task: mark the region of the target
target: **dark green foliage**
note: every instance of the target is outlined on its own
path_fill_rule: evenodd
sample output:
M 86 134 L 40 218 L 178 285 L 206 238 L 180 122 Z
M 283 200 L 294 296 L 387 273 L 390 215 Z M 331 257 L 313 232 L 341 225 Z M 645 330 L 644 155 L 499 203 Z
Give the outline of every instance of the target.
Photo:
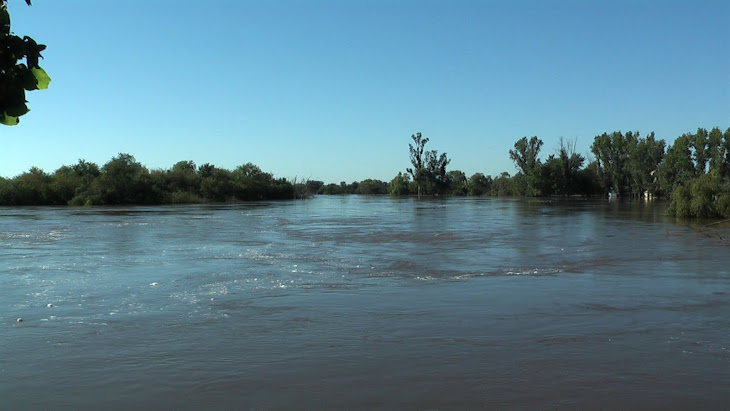
M 555 167 L 553 183 L 553 191 L 548 195 L 568 195 L 581 194 L 579 180 L 579 172 L 585 161 L 584 157 L 576 152 L 577 140 L 565 142 L 561 137 L 560 142 L 560 146 Z M 542 193 L 544 195 L 549 193 Z
M 494 179 L 491 186 L 491 190 L 490 194 L 494 196 L 508 196 L 519 195 L 515 189 L 515 186 L 520 186 L 519 178 L 516 175 L 515 178 L 511 178 L 508 172 L 502 172 L 498 177 Z M 517 179 L 516 184 L 514 181 L 516 177 Z
M 320 188 L 317 194 L 331 195 L 356 194 L 359 187 L 360 183 L 355 181 L 349 184 L 343 181 L 339 184 L 327 184 Z
M 37 44 L 31 37 L 25 36 L 21 38 L 11 32 L 11 23 L 5 0 L 0 0 L 0 124 L 9 125 L 17 125 L 20 117 L 26 114 L 29 110 L 26 104 L 25 93 L 27 91 L 47 88 L 51 80 L 38 63 L 45 45 Z M 30 0 L 26 0 L 26 4 L 30 5 Z M 19 62 L 25 59 L 25 63 Z
M 12 179 L 0 179 L 0 205 L 69 205 L 78 206 L 89 205 L 174 204 L 231 201 L 290 199 L 295 195 L 293 184 L 284 179 L 277 179 L 249 162 L 232 171 L 217 168 L 207 163 L 198 169 L 192 161 L 180 161 L 168 170 L 150 170 L 138 163 L 132 155 L 122 153 L 108 161 L 103 167 L 81 160 L 75 165 L 62 167 L 49 175 L 36 167 Z
M 491 176 L 486 176 L 481 173 L 474 173 L 469 179 L 467 183 L 467 194 L 470 196 L 480 196 L 485 195 L 490 193 L 492 184 L 492 180 Z
M 356 194 L 366 194 L 373 195 L 388 194 L 388 184 L 380 180 L 372 179 L 367 179 L 360 182 L 357 187 L 355 191 Z
M 726 175 L 728 171 L 723 163 L 726 156 L 728 148 L 725 143 L 723 133 L 719 128 L 715 127 L 709 133 L 707 142 L 709 166 L 709 170 L 719 170 L 720 173 Z
M 437 150 L 425 151 L 425 145 L 430 140 L 427 138 L 423 138 L 420 132 L 411 136 L 415 146 L 409 143 L 410 160 L 413 167 L 406 170 L 411 176 L 417 187 L 417 194 L 419 198 L 424 194 L 429 195 L 444 195 L 449 193 L 449 182 L 446 170 L 447 165 L 451 162 L 446 153 L 439 155 Z
M 515 149 L 509 151 L 510 157 L 519 171 L 511 180 L 509 186 L 509 195 L 528 196 L 532 197 L 539 196 L 565 196 L 579 194 L 584 194 L 582 178 L 580 172 L 585 160 L 583 156 L 574 151 L 578 142 L 565 142 L 561 137 L 560 147 L 556 155 L 550 155 L 546 161 L 542 162 L 537 156 L 544 142 L 534 136 L 528 141 L 525 136 L 515 143 Z
M 509 150 L 509 155 L 523 175 L 528 175 L 538 166 L 539 162 L 538 156 L 543 143 L 542 141 L 535 136 L 533 136 L 528 142 L 527 137 L 523 137 L 514 144 L 514 150 Z
M 677 138 L 672 146 L 668 149 L 663 163 L 660 165 L 659 172 L 660 189 L 665 193 L 672 193 L 675 187 L 682 182 L 688 181 L 695 176 L 696 172 L 692 158 L 690 147 L 690 139 L 686 134 Z
M 180 161 L 168 170 L 148 170 L 128 154 L 119 154 L 102 167 L 82 160 L 72 166 L 63 166 L 50 175 L 35 167 L 12 179 L 0 178 L 0 205 L 41 205 L 180 204 L 189 203 L 304 198 L 317 194 L 413 195 L 490 196 L 603 196 L 610 190 L 622 195 L 641 197 L 645 192 L 655 197 L 668 197 L 672 200 L 667 213 L 678 216 L 709 218 L 730 217 L 730 128 L 723 133 L 718 127 L 708 132 L 704 129 L 678 137 L 665 153 L 666 144 L 651 133 L 644 139 L 636 132 L 603 134 L 596 137 L 590 149 L 597 157 L 584 168 L 585 158 L 576 152 L 576 142 L 561 141 L 558 150 L 544 161 L 536 157 L 543 143 L 536 137 L 519 139 L 509 154 L 519 171 L 513 176 L 505 172 L 494 178 L 477 172 L 469 178 L 460 170 L 445 171 L 450 159 L 434 150 L 425 151 L 426 140 L 418 133 L 412 136 L 414 144 L 409 145 L 413 168 L 397 175 L 388 183 L 374 179 L 366 179 L 360 182 L 329 184 L 314 180 L 299 183 L 275 178 L 249 162 L 232 171 L 218 168 L 207 163 L 197 167 L 193 161 Z
M 605 194 L 604 189 L 600 183 L 598 167 L 597 163 L 594 161 L 583 169 L 578 171 L 576 192 L 580 194 L 580 195 L 589 197 L 592 196 L 601 196 Z
M 621 193 L 628 189 L 629 182 L 629 178 L 627 170 L 627 163 L 629 152 L 628 146 L 632 143 L 634 138 L 632 133 L 630 132 L 625 135 L 619 131 L 609 134 L 605 133 L 595 137 L 591 150 L 596 157 L 596 161 L 599 168 L 599 176 L 607 190 L 617 194 Z
M 675 187 L 671 195 L 671 203 L 667 211 L 671 215 L 684 218 L 690 217 L 705 218 L 716 218 L 721 217 L 730 218 L 730 181 L 726 175 L 723 180 L 718 170 L 712 170 Z
M 447 173 L 447 180 L 449 187 L 449 194 L 453 196 L 466 196 L 469 190 L 468 181 L 465 173 L 459 170 L 452 170 Z
M 730 217 L 730 157 L 728 153 L 730 146 L 730 128 L 723 134 L 719 128 L 714 128 L 708 133 L 706 129 L 699 128 L 695 134 L 685 134 L 677 138 L 667 153 L 665 160 L 660 169 L 660 186 L 671 194 L 671 203 L 667 213 L 683 218 L 690 217 L 705 218 Z
M 388 186 L 388 191 L 390 195 L 395 196 L 404 196 L 412 194 L 410 190 L 410 186 L 411 182 L 408 174 L 404 174 L 399 172 L 398 175 L 391 180 Z
M 306 189 L 305 193 L 307 197 L 315 194 L 324 186 L 324 182 L 323 181 L 313 180 L 308 180 L 305 184 Z
M 631 148 L 629 160 L 629 170 L 632 193 L 641 198 L 646 191 L 651 195 L 660 195 L 661 191 L 659 183 L 658 172 L 660 165 L 664 158 L 666 144 L 664 140 L 656 140 L 653 131 L 645 138 L 638 138 L 635 143 Z
M 543 141 L 534 136 L 529 140 L 525 136 L 514 143 L 514 150 L 509 150 L 509 156 L 513 160 L 518 171 L 511 184 L 511 195 L 526 196 L 537 196 L 542 195 L 544 182 L 542 166 L 541 162 L 538 157 Z
M 628 132 L 624 134 L 619 131 L 609 134 L 605 133 L 595 137 L 591 150 L 596 157 L 598 168 L 598 174 L 605 191 L 614 193 L 621 196 L 642 197 L 647 193 L 652 196 L 661 194 L 662 190 L 657 174 L 664 157 L 665 142 L 661 140 L 656 140 L 652 131 L 646 138 L 641 138 L 639 132 Z
M 223 202 L 230 199 L 233 199 L 233 193 L 234 187 L 232 174 L 229 170 L 214 168 L 210 176 L 202 179 L 200 188 L 201 196 L 214 202 Z

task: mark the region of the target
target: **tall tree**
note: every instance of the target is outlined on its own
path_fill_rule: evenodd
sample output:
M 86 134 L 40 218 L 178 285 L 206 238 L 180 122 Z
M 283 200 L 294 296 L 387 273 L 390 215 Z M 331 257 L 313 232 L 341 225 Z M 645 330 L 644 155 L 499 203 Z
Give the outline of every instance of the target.
M 425 146 L 429 140 L 428 138 L 423 138 L 421 133 L 419 132 L 411 136 L 414 144 L 409 143 L 410 159 L 413 168 L 407 168 L 407 172 L 411 175 L 418 188 L 418 198 L 420 199 L 422 192 L 422 184 L 424 184 L 424 178 L 425 162 L 424 156 Z
M 492 176 L 486 176 L 481 173 L 475 173 L 469 178 L 468 183 L 468 195 L 473 196 L 479 196 L 487 194 L 490 192 L 492 183 Z
M 528 142 L 527 137 L 523 137 L 514 144 L 514 150 L 509 150 L 510 157 L 515 163 L 518 169 L 521 170 L 524 175 L 528 175 L 537 165 L 539 152 L 543 144 L 543 142 L 534 135 Z
M 410 136 L 415 144 L 409 144 L 410 160 L 413 167 L 406 170 L 412 177 L 417 186 L 417 193 L 419 200 L 424 193 L 431 194 L 444 194 L 448 189 L 448 176 L 445 169 L 450 162 L 446 153 L 439 154 L 436 150 L 425 151 L 425 146 L 430 139 L 424 138 L 420 132 Z
M 449 175 L 447 174 L 446 169 L 451 160 L 448 158 L 446 153 L 438 154 L 437 150 L 431 150 L 426 153 L 426 168 L 425 173 L 429 194 L 437 194 L 442 195 L 447 193 L 450 183 Z
M 704 174 L 706 171 L 708 156 L 708 133 L 706 129 L 698 128 L 697 132 L 693 135 L 690 135 L 690 146 L 692 149 L 693 157 L 695 164 L 695 172 L 699 175 Z
M 654 131 L 645 138 L 638 138 L 630 144 L 629 150 L 629 156 L 628 169 L 630 180 L 630 185 L 633 193 L 640 197 L 647 191 L 652 195 L 656 194 L 659 190 L 657 171 L 664 157 L 665 144 L 664 140 L 656 140 Z
M 578 173 L 586 159 L 580 154 L 576 152 L 577 140 L 569 141 L 565 142 L 561 136 L 560 141 L 560 146 L 558 155 L 560 160 L 561 180 L 559 194 L 564 195 L 568 195 L 575 194 L 578 190 Z
M 388 186 L 388 190 L 391 196 L 397 196 L 408 195 L 410 192 L 409 185 L 410 187 L 410 180 L 408 174 L 404 174 L 399 172 L 397 176 L 392 179 Z
M 453 170 L 448 172 L 448 180 L 450 187 L 450 195 L 461 196 L 467 195 L 468 191 L 468 181 L 465 173 L 460 170 Z
M 723 134 L 723 139 L 724 143 L 723 144 L 725 156 L 720 169 L 723 176 L 730 176 L 730 127 Z
M 520 171 L 513 179 L 515 194 L 520 195 L 535 196 L 540 195 L 542 182 L 540 161 L 538 158 L 543 142 L 538 137 L 534 136 L 528 140 L 527 137 L 523 137 L 514 144 L 514 150 L 509 150 L 510 158 L 514 161 L 516 166 Z
M 50 78 L 38 64 L 41 53 L 47 46 L 38 44 L 30 37 L 26 36 L 22 38 L 12 33 L 10 17 L 7 8 L 6 0 L 0 0 L 0 124 L 9 125 L 17 125 L 20 117 L 26 114 L 29 110 L 26 104 L 25 93 L 27 91 L 47 88 L 50 82 Z M 31 0 L 25 0 L 26 4 L 31 5 Z M 19 62 L 25 58 L 25 63 Z
M 709 166 L 709 171 L 718 170 L 719 174 L 723 174 L 723 162 L 726 155 L 726 146 L 723 140 L 723 134 L 719 127 L 715 127 L 709 133 L 707 142 Z
M 659 169 L 660 185 L 661 190 L 667 195 L 672 193 L 677 185 L 683 182 L 688 181 L 694 177 L 696 173 L 695 167 L 692 160 L 691 143 L 690 141 L 691 135 L 685 134 L 675 139 L 673 144 L 667 151 L 663 161 Z
M 621 131 L 617 131 L 610 134 L 605 133 L 595 137 L 594 142 L 591 147 L 591 152 L 595 155 L 599 170 L 599 176 L 601 177 L 604 187 L 611 190 L 617 194 L 631 190 L 630 169 L 629 161 L 631 152 L 636 144 L 639 133 L 628 132 L 624 135 Z

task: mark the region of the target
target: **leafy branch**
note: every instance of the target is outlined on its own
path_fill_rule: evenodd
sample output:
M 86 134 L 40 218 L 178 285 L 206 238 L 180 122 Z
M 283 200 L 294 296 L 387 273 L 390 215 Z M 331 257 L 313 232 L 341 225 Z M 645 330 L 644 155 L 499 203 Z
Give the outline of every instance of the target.
M 45 45 L 39 44 L 29 36 L 20 37 L 11 32 L 11 21 L 7 7 L 6 0 L 0 0 L 0 123 L 6 125 L 17 125 L 20 117 L 31 111 L 26 104 L 25 91 L 47 89 L 51 80 L 47 73 L 39 66 L 39 59 L 42 58 L 41 52 L 46 49 Z M 31 6 L 31 0 L 25 0 L 27 5 Z

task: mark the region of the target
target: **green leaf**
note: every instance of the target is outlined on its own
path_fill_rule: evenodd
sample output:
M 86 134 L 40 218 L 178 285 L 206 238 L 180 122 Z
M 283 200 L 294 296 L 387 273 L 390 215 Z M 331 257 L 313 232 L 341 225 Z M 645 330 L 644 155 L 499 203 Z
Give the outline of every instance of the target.
M 26 104 L 24 103 L 20 103 L 13 106 L 7 107 L 5 113 L 6 116 L 16 117 L 16 118 L 26 114 L 30 111 Z
M 19 64 L 16 68 L 16 79 L 17 85 L 21 87 L 26 90 L 38 90 L 38 81 L 35 76 L 31 69 L 28 69 L 24 64 Z
M 8 115 L 4 113 L 0 113 L 0 124 L 3 124 L 9 126 L 14 126 L 18 124 L 19 123 L 19 119 L 17 117 L 13 117 Z
M 48 88 L 51 79 L 45 71 L 39 67 L 34 68 L 30 68 L 37 81 L 37 88 L 41 90 Z

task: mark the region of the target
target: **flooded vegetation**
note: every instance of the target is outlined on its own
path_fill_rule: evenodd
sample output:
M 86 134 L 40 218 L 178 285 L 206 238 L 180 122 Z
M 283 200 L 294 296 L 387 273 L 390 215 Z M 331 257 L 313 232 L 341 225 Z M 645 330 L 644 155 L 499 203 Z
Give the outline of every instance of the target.
M 168 170 L 149 170 L 129 154 L 121 153 L 102 166 L 82 160 L 72 166 L 62 166 L 51 175 L 36 167 L 11 179 L 0 178 L 0 206 L 27 205 L 157 205 L 272 200 L 307 198 L 315 194 L 389 194 L 393 196 L 442 197 L 457 196 L 572 197 L 650 199 L 671 199 L 667 213 L 680 218 L 730 218 L 730 128 L 723 133 L 717 126 L 710 131 L 700 128 L 693 134 L 683 134 L 665 151 L 666 141 L 655 138 L 654 133 L 642 138 L 639 132 L 615 132 L 595 137 L 590 151 L 596 158 L 585 166 L 586 158 L 576 151 L 577 141 L 560 141 L 560 147 L 544 161 L 539 157 L 543 142 L 537 137 L 518 139 L 508 154 L 519 171 L 513 176 L 505 172 L 495 178 L 478 172 L 468 178 L 461 170 L 446 170 L 451 161 L 446 153 L 425 149 L 429 139 L 418 133 L 411 136 L 413 143 L 409 145 L 410 167 L 399 173 L 388 183 L 375 179 L 336 184 L 313 180 L 299 181 L 276 178 L 250 162 L 229 171 L 207 163 L 197 167 L 193 161 L 180 161 Z

